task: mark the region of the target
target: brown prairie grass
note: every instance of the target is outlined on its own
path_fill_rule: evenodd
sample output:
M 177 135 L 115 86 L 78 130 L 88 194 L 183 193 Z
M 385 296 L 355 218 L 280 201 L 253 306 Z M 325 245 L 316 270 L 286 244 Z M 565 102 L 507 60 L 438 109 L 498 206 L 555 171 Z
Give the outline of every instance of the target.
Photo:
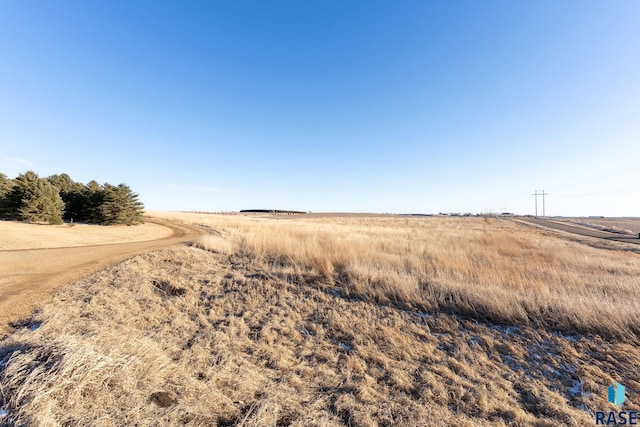
M 623 233 L 636 234 L 640 232 L 640 218 L 591 218 L 577 217 L 568 219 L 572 222 L 584 225 L 590 226 L 608 231 L 618 232 Z
M 349 218 L 276 220 L 229 216 L 186 214 L 167 214 L 175 218 L 211 226 L 217 235 L 210 238 L 223 242 L 225 253 L 230 253 L 229 242 L 233 242 L 236 251 L 273 268 L 304 276 L 320 285 L 332 287 L 343 295 L 414 310 L 446 312 L 501 324 L 530 325 L 568 333 L 587 332 L 622 338 L 637 338 L 640 332 L 640 310 L 636 307 L 640 296 L 640 255 L 623 251 L 604 250 L 553 237 L 506 220 L 469 218 Z
M 14 425 L 57 426 L 167 425 L 236 426 L 524 426 L 593 425 L 593 411 L 613 409 L 606 401 L 606 388 L 614 379 L 628 386 L 626 410 L 638 409 L 640 352 L 633 320 L 620 321 L 623 333 L 603 324 L 613 317 L 613 308 L 599 312 L 602 321 L 566 303 L 574 292 L 579 303 L 608 298 L 618 303 L 625 288 L 637 302 L 637 254 L 591 248 L 561 240 L 504 221 L 376 218 L 281 220 L 183 215 L 182 220 L 209 225 L 212 235 L 192 247 L 159 251 L 134 258 L 65 288 L 22 329 L 0 341 L 0 407 L 8 413 L 3 419 Z M 544 285 L 549 289 L 542 300 L 529 290 Z M 513 315 L 509 303 L 530 308 L 519 316 Z M 578 284 L 590 278 L 588 293 Z

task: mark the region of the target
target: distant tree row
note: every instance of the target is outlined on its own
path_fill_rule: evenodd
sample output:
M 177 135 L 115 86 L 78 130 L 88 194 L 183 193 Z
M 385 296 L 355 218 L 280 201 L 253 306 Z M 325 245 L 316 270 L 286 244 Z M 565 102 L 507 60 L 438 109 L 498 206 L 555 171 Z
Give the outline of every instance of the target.
M 121 184 L 117 186 L 106 183 L 102 185 L 93 180 L 87 184 L 74 182 L 69 175 L 65 173 L 44 178 L 39 177 L 36 173 L 29 171 L 11 180 L 4 174 L 0 172 L 0 219 L 19 220 L 38 223 L 61 224 L 65 220 L 72 222 L 82 222 L 107 225 L 122 224 L 127 226 L 143 223 L 143 204 L 138 200 L 138 196 L 127 185 Z

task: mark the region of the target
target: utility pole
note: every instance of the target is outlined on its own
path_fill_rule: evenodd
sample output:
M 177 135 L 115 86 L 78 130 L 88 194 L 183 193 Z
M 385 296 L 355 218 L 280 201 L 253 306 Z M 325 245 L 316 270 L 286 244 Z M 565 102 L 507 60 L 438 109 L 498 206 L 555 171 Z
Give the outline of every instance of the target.
M 542 196 L 543 211 L 543 217 L 547 216 L 546 215 L 545 208 L 545 195 L 549 195 L 544 190 L 538 191 L 540 190 L 535 190 L 535 192 L 531 195 L 535 196 L 535 217 L 539 216 L 538 215 L 537 206 L 537 198 L 538 196 Z

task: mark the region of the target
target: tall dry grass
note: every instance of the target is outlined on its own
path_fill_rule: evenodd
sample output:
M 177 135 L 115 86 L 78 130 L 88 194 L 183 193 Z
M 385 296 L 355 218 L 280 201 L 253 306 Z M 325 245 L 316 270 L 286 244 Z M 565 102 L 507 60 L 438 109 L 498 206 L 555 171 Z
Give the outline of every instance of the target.
M 570 221 L 579 224 L 593 227 L 607 231 L 609 231 L 621 233 L 636 234 L 640 232 L 640 218 L 593 218 L 577 217 L 568 219 Z
M 500 220 L 387 218 L 273 219 L 182 214 L 181 220 L 207 225 L 211 234 L 190 248 L 177 248 L 141 255 L 65 288 L 21 329 L 0 341 L 0 410 L 5 412 L 0 424 L 44 426 L 321 426 L 582 426 L 594 423 L 593 411 L 613 409 L 606 400 L 606 387 L 616 380 L 628 387 L 627 411 L 636 409 L 639 401 L 637 321 L 628 316 L 637 300 L 638 254 L 593 248 Z M 597 304 L 603 300 L 619 307 Z
M 637 338 L 640 333 L 640 313 L 636 303 L 640 298 L 640 256 L 633 253 L 600 249 L 553 237 L 506 220 L 486 218 L 404 218 L 400 217 L 279 219 L 216 215 L 181 214 L 164 214 L 170 218 L 210 226 L 218 245 L 224 245 L 224 253 L 235 252 L 249 256 L 258 264 L 266 264 L 272 269 L 304 276 L 304 280 L 313 280 L 320 285 L 333 287 L 343 295 L 414 310 L 452 313 L 503 324 L 530 325 L 566 332 L 589 332 L 618 337 Z
M 312 283 L 292 280 L 294 275 L 275 277 L 272 270 L 250 258 L 217 254 L 192 248 L 177 248 L 139 256 L 64 289 L 27 326 L 0 342 L 0 403 L 10 425 L 54 427 L 61 426 L 274 426 L 321 427 L 354 426 L 583 426 L 592 422 L 592 411 L 608 407 L 605 388 L 616 379 L 629 387 L 627 409 L 636 407 L 638 383 L 635 368 L 640 361 L 638 347 L 595 339 L 563 336 L 527 327 L 499 327 L 443 314 L 413 313 L 373 302 L 344 297 Z

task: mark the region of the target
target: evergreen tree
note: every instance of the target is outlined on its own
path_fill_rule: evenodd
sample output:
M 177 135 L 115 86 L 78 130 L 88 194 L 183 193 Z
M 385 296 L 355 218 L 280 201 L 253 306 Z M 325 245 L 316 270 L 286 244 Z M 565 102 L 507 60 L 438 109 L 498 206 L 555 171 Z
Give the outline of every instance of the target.
M 38 179 L 35 183 L 32 188 L 25 192 L 19 209 L 20 219 L 30 222 L 46 223 L 53 224 L 63 224 L 62 216 L 64 207 L 64 203 L 57 188 L 45 179 Z
M 5 174 L 0 172 L 0 199 L 4 198 L 6 194 L 10 191 L 12 186 L 13 186 L 12 180 L 9 179 Z
M 82 215 L 79 219 L 90 223 L 104 223 L 103 219 L 101 207 L 104 201 L 105 195 L 105 190 L 99 183 L 92 179 L 84 188 L 82 194 Z
M 59 191 L 65 206 L 63 219 L 71 221 L 82 221 L 86 220 L 85 215 L 85 211 L 88 205 L 87 195 L 85 190 L 86 186 L 80 183 L 74 182 L 68 174 L 65 173 L 57 175 L 53 175 L 47 178 Z
M 65 214 L 64 218 L 71 221 L 86 221 L 86 216 L 85 211 L 88 205 L 88 200 L 86 194 L 86 185 L 79 183 L 74 183 L 74 184 L 71 190 L 63 199 L 65 202 Z
M 65 195 L 71 192 L 75 183 L 67 173 L 61 173 L 63 174 L 52 175 L 46 179 L 57 188 L 61 194 L 60 194 L 63 200 Z
M 134 193 L 129 187 L 124 184 L 113 186 L 109 184 L 104 184 L 104 200 L 100 207 L 100 211 L 102 216 L 102 223 L 106 225 L 113 225 L 117 224 L 128 225 L 134 225 L 143 223 L 143 205 L 138 199 L 138 195 Z
M 13 187 L 13 180 L 9 179 L 4 173 L 0 173 L 0 219 L 5 218 L 5 211 L 6 197 L 11 191 Z
M 35 190 L 36 185 L 40 178 L 32 170 L 18 176 L 13 181 L 13 185 L 11 189 L 5 196 L 3 204 L 3 218 L 11 220 L 20 220 L 22 219 L 20 211 L 24 198 Z
M 40 178 L 33 171 L 31 171 L 21 174 L 14 180 L 12 186 L 3 199 L 2 208 L 2 214 L 3 218 L 16 220 L 25 220 L 31 222 L 45 222 L 55 224 L 62 223 L 62 215 L 64 204 L 61 199 L 58 191 L 49 181 Z
M 5 174 L 0 173 L 0 219 L 24 220 L 31 222 L 46 222 L 54 224 L 62 223 L 63 219 L 108 225 L 116 224 L 133 225 L 143 223 L 143 205 L 138 199 L 138 195 L 125 184 L 114 186 L 107 183 L 102 185 L 95 181 L 91 181 L 86 185 L 74 182 L 68 174 L 53 175 L 45 179 L 40 177 L 31 170 L 12 180 L 8 179 Z

